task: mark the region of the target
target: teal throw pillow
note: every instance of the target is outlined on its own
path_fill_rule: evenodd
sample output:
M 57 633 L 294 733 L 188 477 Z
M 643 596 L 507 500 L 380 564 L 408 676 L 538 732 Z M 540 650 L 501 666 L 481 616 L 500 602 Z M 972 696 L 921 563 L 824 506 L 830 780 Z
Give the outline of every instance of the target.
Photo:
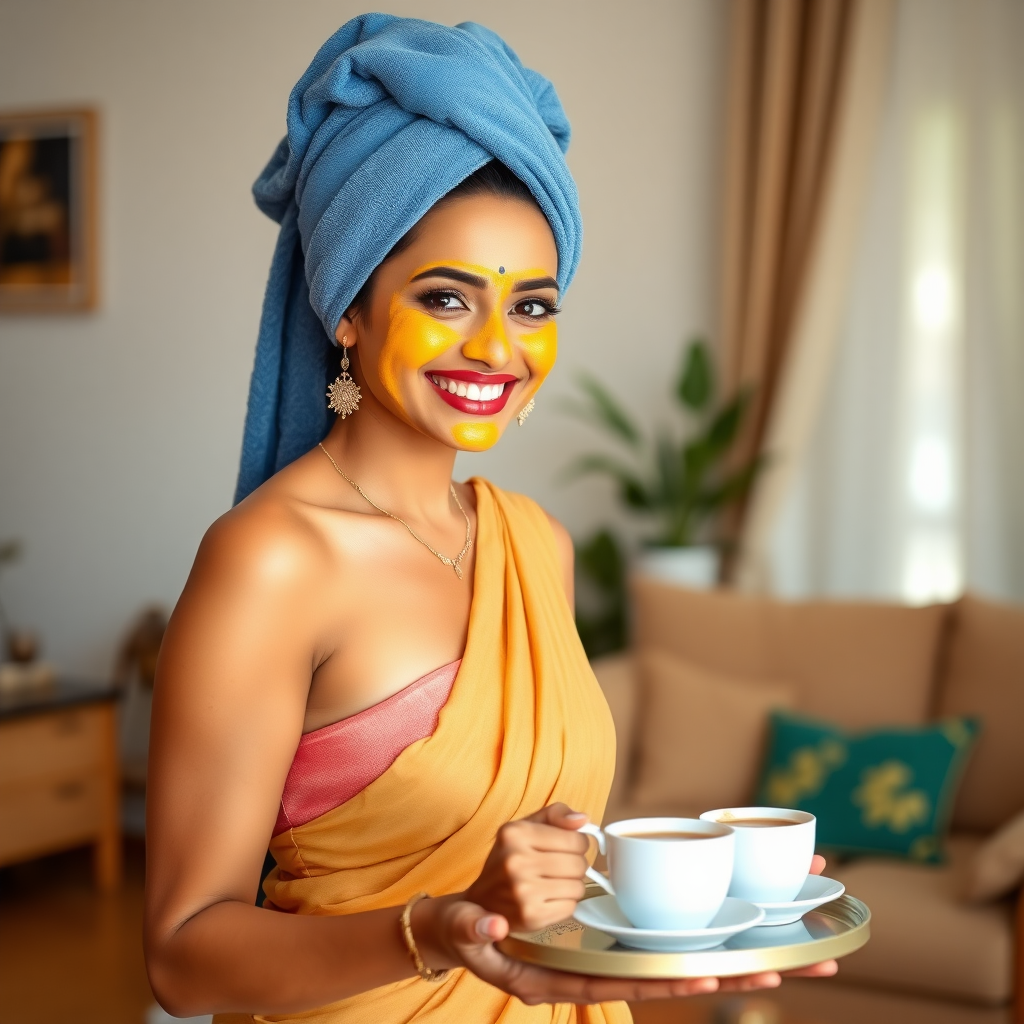
M 772 713 L 771 734 L 759 785 L 758 802 L 765 806 L 789 807 L 808 811 L 817 817 L 817 846 L 843 853 L 882 853 L 924 862 L 940 862 L 943 858 L 943 840 L 960 778 L 980 727 L 974 719 L 950 718 L 922 727 L 892 727 L 852 733 L 822 722 L 778 711 Z

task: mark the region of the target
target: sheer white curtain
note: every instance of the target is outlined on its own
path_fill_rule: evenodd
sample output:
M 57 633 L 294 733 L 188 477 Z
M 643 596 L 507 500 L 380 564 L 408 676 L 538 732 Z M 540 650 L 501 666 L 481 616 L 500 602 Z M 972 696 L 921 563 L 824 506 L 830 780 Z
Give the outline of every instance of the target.
M 773 588 L 780 593 L 873 596 L 920 602 L 954 597 L 967 587 L 1005 598 L 1024 599 L 1024 0 L 898 0 L 888 91 L 856 257 L 831 376 L 812 443 L 802 459 L 772 531 L 769 553 Z

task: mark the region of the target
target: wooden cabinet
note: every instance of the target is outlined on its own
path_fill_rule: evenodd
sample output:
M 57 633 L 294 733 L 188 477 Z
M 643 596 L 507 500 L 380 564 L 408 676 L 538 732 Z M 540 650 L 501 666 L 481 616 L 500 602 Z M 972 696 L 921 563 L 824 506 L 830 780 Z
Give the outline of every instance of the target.
M 14 702 L 9 698 L 0 704 L 0 866 L 84 844 L 94 844 L 96 882 L 103 889 L 116 888 L 121 876 L 121 843 L 119 813 L 119 780 L 114 696 L 107 687 L 77 688 L 69 684 L 58 684 L 52 691 Z

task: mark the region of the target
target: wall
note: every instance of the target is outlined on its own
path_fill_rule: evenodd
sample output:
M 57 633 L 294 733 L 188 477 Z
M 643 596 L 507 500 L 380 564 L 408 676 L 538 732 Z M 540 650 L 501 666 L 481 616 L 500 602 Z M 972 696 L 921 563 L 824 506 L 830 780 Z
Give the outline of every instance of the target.
M 287 93 L 323 40 L 363 4 L 318 0 L 181 0 L 146 4 L 133 0 L 4 0 L 0 5 L 0 109 L 92 103 L 102 111 L 102 193 L 103 305 L 94 315 L 0 318 L 0 536 L 25 540 L 25 557 L 0 580 L 12 617 L 41 631 L 48 654 L 69 672 L 107 672 L 119 634 L 140 605 L 151 600 L 174 603 L 204 528 L 230 505 L 262 292 L 276 229 L 252 204 L 248 189 L 282 134 Z M 694 330 L 713 330 L 718 133 L 725 6 L 713 0 L 521 0 L 516 3 L 410 0 L 382 8 L 451 23 L 471 18 L 500 31 L 526 62 L 553 78 L 575 129 L 569 161 L 579 184 L 587 230 L 583 261 L 561 322 L 562 357 L 527 426 L 485 455 L 459 456 L 458 475 L 478 473 L 539 498 L 577 534 L 616 515 L 610 489 L 599 481 L 564 487 L 557 472 L 589 436 L 554 408 L 582 366 L 607 379 L 626 403 L 652 417 L 667 406 L 665 373 L 677 365 L 682 338 Z

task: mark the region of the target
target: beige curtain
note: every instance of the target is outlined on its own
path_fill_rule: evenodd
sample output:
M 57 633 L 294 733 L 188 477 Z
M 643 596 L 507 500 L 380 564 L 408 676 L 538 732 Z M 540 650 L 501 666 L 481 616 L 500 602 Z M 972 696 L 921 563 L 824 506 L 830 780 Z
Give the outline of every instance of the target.
M 825 595 L 923 603 L 954 598 L 965 588 L 1010 601 L 1024 601 L 1024 141 L 1024 3 L 1012 0 L 900 0 L 896 7 L 881 129 L 872 151 L 866 202 L 858 223 L 847 295 L 836 336 L 835 362 L 801 459 L 774 522 L 769 545 L 772 589 L 791 597 Z M 778 408 L 795 406 L 780 394 Z
M 739 510 L 729 532 L 740 539 L 738 558 L 730 568 L 732 579 L 747 587 L 763 588 L 763 539 L 785 481 L 786 468 L 803 443 L 829 365 L 830 323 L 838 319 L 852 238 L 877 118 L 891 13 L 891 0 L 732 0 L 719 329 L 723 387 L 753 389 L 753 407 L 735 454 L 738 463 L 764 451 L 772 460 L 746 508 Z

